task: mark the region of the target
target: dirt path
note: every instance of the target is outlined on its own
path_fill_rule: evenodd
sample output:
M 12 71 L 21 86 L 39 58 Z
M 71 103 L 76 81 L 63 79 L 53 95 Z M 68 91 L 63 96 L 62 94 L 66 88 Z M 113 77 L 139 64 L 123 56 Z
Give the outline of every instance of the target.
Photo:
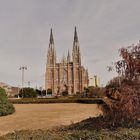
M 13 115 L 6 116 L 4 117 L 0 117 L 0 135 L 2 135 L 6 133 L 11 132 L 15 130 L 28 129 L 47 129 L 52 128 L 56 126 L 65 125 L 71 124 L 72 122 L 76 122 L 80 121 L 89 117 L 98 115 L 100 112 L 96 105 L 92 104 L 84 104 L 68 103 L 70 104 L 64 103 L 66 104 L 21 104 L 15 105 L 16 111 Z

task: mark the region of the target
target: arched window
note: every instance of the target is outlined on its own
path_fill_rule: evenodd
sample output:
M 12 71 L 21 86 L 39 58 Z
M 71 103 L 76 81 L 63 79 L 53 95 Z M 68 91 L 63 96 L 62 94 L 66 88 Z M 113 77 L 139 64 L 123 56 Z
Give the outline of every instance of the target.
M 63 82 L 67 82 L 67 70 L 63 69 Z
M 73 80 L 73 68 L 71 68 L 70 75 L 70 80 Z
M 56 69 L 56 80 L 59 80 L 59 69 Z
M 53 69 L 51 69 L 50 72 L 50 80 L 53 79 Z

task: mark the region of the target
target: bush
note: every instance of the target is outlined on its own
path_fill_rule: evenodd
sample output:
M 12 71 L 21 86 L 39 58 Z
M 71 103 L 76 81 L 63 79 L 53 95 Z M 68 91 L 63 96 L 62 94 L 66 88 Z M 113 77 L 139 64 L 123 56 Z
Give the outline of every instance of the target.
M 62 96 L 68 96 L 68 91 L 64 91 L 60 94 L 62 94 Z
M 24 88 L 20 90 L 19 95 L 20 97 L 25 98 L 30 98 L 37 97 L 37 92 L 32 88 Z
M 87 98 L 50 98 L 52 99 L 44 98 L 22 98 L 20 99 L 9 99 L 10 102 L 14 104 L 40 104 L 55 103 L 86 103 L 99 104 L 104 102 L 100 99 L 92 98 L 89 99 Z
M 89 98 L 85 99 L 87 98 L 83 99 L 78 99 L 77 103 L 78 102 L 79 103 L 92 104 L 103 104 L 104 103 L 101 99 L 97 98 L 98 99 L 93 98 L 95 99 Z
M 48 88 L 47 90 L 47 94 L 50 95 L 52 95 L 52 89 Z
M 55 98 L 48 99 L 46 98 L 23 98 L 19 99 L 9 99 L 10 102 L 14 104 L 40 104 L 55 103 L 77 103 L 77 99 L 63 99 L 59 98 L 61 99 L 57 98 L 59 99 Z
M 35 91 L 37 95 L 37 96 L 41 96 L 41 90 L 36 89 Z
M 46 90 L 42 90 L 42 96 L 46 96 Z
M 127 85 L 126 83 L 122 83 L 122 84 L 120 87 L 116 88 L 111 88 L 107 89 L 106 94 L 107 94 L 107 98 L 104 98 L 104 100 L 105 104 L 101 107 L 103 111 L 104 115 L 104 117 L 106 120 L 106 122 L 110 123 L 110 126 L 114 127 L 123 126 L 127 127 L 131 127 L 136 124 L 139 118 L 140 112 L 140 107 L 139 109 L 140 103 L 140 97 L 138 96 L 140 92 L 139 93 L 140 89 L 139 84 L 136 86 L 135 84 L 135 88 L 133 87 L 132 89 L 132 85 Z
M 8 99 L 6 93 L 4 89 L 0 88 L 0 116 L 4 116 L 9 114 L 13 114 L 11 113 L 15 112 L 14 106 L 10 103 L 9 104 Z
M 115 63 L 115 67 L 116 71 L 119 75 L 120 76 L 114 79 L 113 79 L 107 87 L 106 94 L 106 98 L 104 99 L 105 105 L 102 105 L 102 109 L 104 114 L 105 122 L 110 124 L 110 126 L 115 127 L 125 126 L 126 127 L 132 127 L 136 125 L 139 119 L 140 115 L 140 42 L 138 45 L 134 46 L 133 45 L 126 48 L 124 48 L 120 49 L 120 55 L 122 58 L 122 60 L 120 60 Z
M 96 97 L 100 98 L 104 96 L 104 93 L 105 89 L 103 88 L 96 87 L 92 86 L 88 86 L 90 87 L 84 88 L 84 93 L 82 93 L 82 96 L 85 97 L 93 98 L 94 97 L 95 98 Z

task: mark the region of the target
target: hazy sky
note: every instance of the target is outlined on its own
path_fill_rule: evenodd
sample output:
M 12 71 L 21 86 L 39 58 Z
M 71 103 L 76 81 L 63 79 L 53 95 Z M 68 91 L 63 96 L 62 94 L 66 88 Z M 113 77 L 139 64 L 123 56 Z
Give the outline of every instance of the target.
M 50 29 L 52 26 L 57 54 L 58 62 L 63 55 L 63 53 L 67 54 L 68 48 L 71 52 L 72 48 L 74 30 L 74 26 L 77 26 L 78 36 L 79 36 L 80 46 L 82 57 L 82 63 L 87 67 L 89 71 L 89 75 L 93 75 L 95 74 L 99 75 L 101 80 L 101 84 L 104 84 L 116 74 L 114 73 L 108 73 L 106 67 L 118 59 L 118 49 L 132 44 L 136 44 L 140 38 L 140 0 L 0 0 L 0 70 L 0 81 L 16 86 L 21 85 L 21 72 L 18 68 L 22 65 L 27 65 L 28 69 L 25 73 L 26 81 L 31 81 L 31 86 L 44 86 L 44 77 L 46 60 L 46 56 L 48 47 Z

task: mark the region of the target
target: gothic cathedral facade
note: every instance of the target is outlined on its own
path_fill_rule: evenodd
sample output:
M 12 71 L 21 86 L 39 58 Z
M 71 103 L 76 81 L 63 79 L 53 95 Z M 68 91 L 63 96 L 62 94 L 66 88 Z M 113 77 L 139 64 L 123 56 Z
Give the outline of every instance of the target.
M 55 94 L 59 95 L 60 94 L 64 91 L 67 91 L 69 95 L 74 94 L 78 93 L 77 92 L 81 93 L 84 91 L 84 87 L 87 87 L 88 85 L 88 72 L 81 64 L 81 55 L 79 41 L 76 28 L 75 26 L 74 37 L 72 55 L 72 60 L 69 50 L 68 53 L 67 58 L 65 57 L 63 57 L 61 62 L 59 63 L 57 63 L 56 58 L 56 53 L 52 29 L 51 29 L 49 45 L 47 56 L 47 60 L 45 78 L 45 88 L 47 92 L 47 89 L 52 89 L 52 93 Z

